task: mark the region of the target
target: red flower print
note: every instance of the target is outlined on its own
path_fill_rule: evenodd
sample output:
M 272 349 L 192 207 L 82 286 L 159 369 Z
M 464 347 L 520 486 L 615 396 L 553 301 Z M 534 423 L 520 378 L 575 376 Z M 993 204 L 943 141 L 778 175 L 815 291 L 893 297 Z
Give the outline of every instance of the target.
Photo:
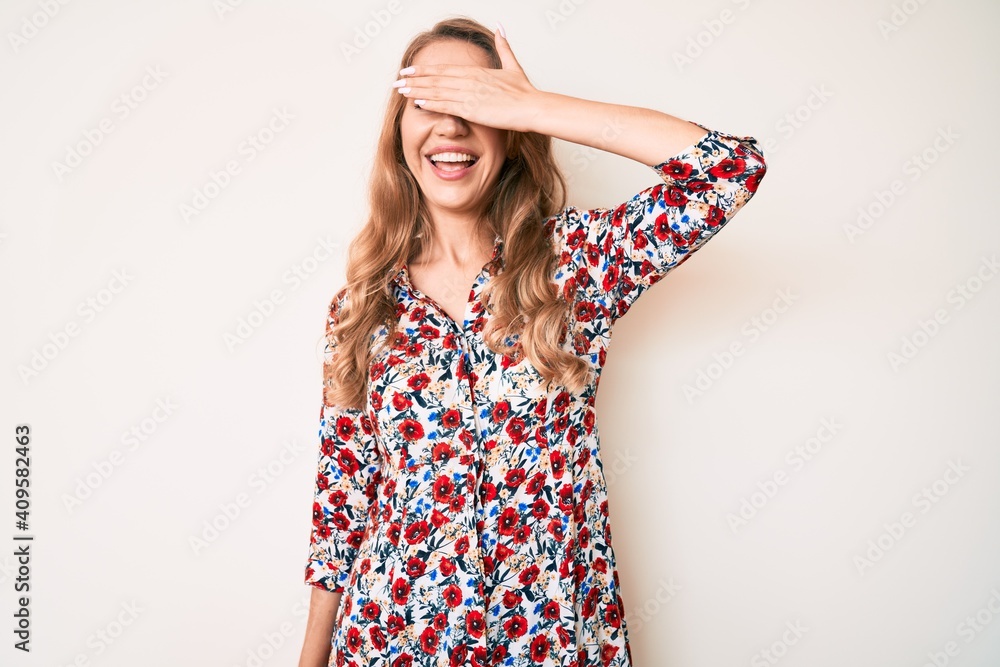
M 408 378 L 408 387 L 415 391 L 419 391 L 425 388 L 430 382 L 430 378 L 427 373 L 419 373 Z
M 422 650 L 429 655 L 434 655 L 438 645 L 438 638 L 437 631 L 431 626 L 429 626 L 423 630 L 420 636 L 420 645 Z
M 439 632 L 444 630 L 447 626 L 447 619 L 445 613 L 439 613 L 434 616 L 432 623 L 433 627 Z
M 515 640 L 524 635 L 527 630 L 527 622 L 524 616 L 520 615 L 514 615 L 503 624 L 503 627 L 506 632 L 508 637 Z
M 494 422 L 499 423 L 505 422 L 509 415 L 510 405 L 507 401 L 500 401 L 496 403 L 492 412 L 492 418 Z
M 508 471 L 505 477 L 505 481 L 507 485 L 515 488 L 525 481 L 525 472 L 523 468 L 516 468 Z
M 456 553 L 460 555 L 467 553 L 469 546 L 469 540 L 467 536 L 461 536 L 455 543 L 454 548 Z
M 519 581 L 522 585 L 527 586 L 531 585 L 537 578 L 539 573 L 539 569 L 537 565 L 533 564 L 523 570 L 519 576 Z
M 335 430 L 336 437 L 343 442 L 348 442 L 354 437 L 355 429 L 354 420 L 349 416 L 342 416 L 337 419 Z
M 353 626 L 348 629 L 346 637 L 346 646 L 349 653 L 356 654 L 361 647 L 362 641 L 360 630 L 355 626 Z
M 740 158 L 728 158 L 723 160 L 713 167 L 708 170 L 709 174 L 718 179 L 732 179 L 741 175 L 746 171 L 746 163 L 744 159 Z
M 435 481 L 433 487 L 433 493 L 435 501 L 443 503 L 449 503 L 454 489 L 454 483 L 447 475 L 440 475 Z
M 717 227 L 724 219 L 725 213 L 721 208 L 714 206 L 709 206 L 708 212 L 705 217 L 706 224 L 710 227 Z M 697 229 L 692 232 L 699 232 Z M 690 241 L 695 240 L 691 238 Z
M 359 464 L 352 451 L 347 449 L 341 449 L 337 455 L 337 465 L 344 474 L 349 475 L 353 475 L 357 473 L 360 468 Z
M 369 634 L 373 647 L 377 650 L 383 650 L 387 644 L 382 628 L 377 625 L 374 625 L 369 628 Z
M 557 480 L 562 478 L 565 470 L 565 458 L 561 452 L 556 450 L 549 450 L 549 455 L 550 463 L 552 468 L 553 476 Z
M 596 587 L 591 589 L 585 597 L 581 612 L 586 619 L 594 615 L 596 609 L 598 590 Z
M 405 571 L 410 578 L 417 578 L 423 575 L 426 569 L 426 563 L 423 559 L 412 557 L 407 560 Z
M 523 596 L 519 591 L 511 590 L 507 590 L 502 599 L 502 603 L 506 608 L 511 609 L 519 606 L 523 600 Z
M 495 548 L 496 557 L 497 561 L 502 562 L 509 557 L 515 553 L 512 549 L 501 543 L 498 543 Z
M 518 512 L 512 507 L 508 507 L 499 515 L 498 528 L 498 532 L 502 535 L 512 535 L 520 523 L 520 518 Z
M 605 622 L 610 626 L 615 627 L 620 627 L 621 623 L 621 619 L 619 613 L 619 607 L 615 604 L 609 604 L 606 608 L 604 618 Z
M 378 604 L 374 602 L 367 602 L 362 606 L 361 611 L 362 617 L 368 620 L 378 619 L 380 610 Z
M 614 289 L 618 282 L 619 274 L 619 269 L 618 265 L 610 265 L 604 275 L 602 286 L 605 292 L 610 292 Z
M 439 528 L 451 520 L 448 516 L 439 510 L 435 508 L 431 512 L 431 524 L 437 528 Z
M 667 176 L 675 180 L 684 180 L 689 177 L 693 169 L 692 165 L 688 162 L 680 160 L 670 160 L 663 168 L 663 170 Z
M 461 588 L 455 584 L 451 584 L 446 587 L 442 593 L 443 599 L 448 606 L 452 608 L 457 607 L 462 601 L 463 597 Z
M 402 421 L 399 426 L 399 431 L 407 441 L 411 442 L 419 439 L 424 436 L 424 431 L 421 422 L 416 420 L 407 418 Z
M 451 559 L 447 558 L 442 558 L 439 564 L 439 569 L 443 576 L 447 577 L 452 575 L 456 571 L 456 567 Z
M 403 412 L 410 409 L 413 404 L 409 397 L 399 392 L 393 392 L 392 401 L 392 406 L 395 411 L 399 412 Z
M 406 580 L 400 577 L 396 579 L 392 586 L 392 593 L 393 599 L 396 604 L 402 605 L 407 602 L 410 591 L 410 585 Z
M 442 427 L 448 430 L 452 430 L 459 427 L 462 423 L 460 410 L 451 409 L 444 412 L 441 419 Z
M 693 180 L 688 183 L 689 190 L 695 193 L 699 193 L 715 189 L 714 188 L 714 185 L 710 182 L 702 180 Z
M 530 656 L 532 660 L 537 663 L 541 663 L 548 657 L 548 653 L 550 646 L 550 641 L 543 635 L 539 634 L 533 638 L 530 647 Z
M 476 610 L 471 610 L 466 616 L 466 629 L 469 634 L 476 638 L 482 637 L 485 627 L 485 621 L 482 613 Z
M 589 322 L 594 320 L 597 315 L 597 309 L 593 302 L 582 301 L 577 304 L 574 316 L 577 321 L 582 322 Z M 608 289 L 607 284 L 604 289 Z
M 521 417 L 513 417 L 509 419 L 505 430 L 515 444 L 519 444 L 524 442 L 526 436 L 525 425 L 525 420 Z
M 543 608 L 543 616 L 550 620 L 557 620 L 560 616 L 560 611 L 559 604 L 553 600 L 550 600 Z
M 390 614 L 386 623 L 386 630 L 391 635 L 396 635 L 405 629 L 405 619 L 401 616 L 397 614 Z
M 687 203 L 688 199 L 685 193 L 681 188 L 675 186 L 671 186 L 666 189 L 664 197 L 664 201 L 667 206 L 676 207 L 682 207 Z M 698 191 L 693 189 L 692 191 Z
M 669 222 L 668 216 L 664 213 L 659 215 L 654 223 L 653 232 L 657 239 L 661 242 L 666 239 L 672 234 L 674 233 Z
M 405 538 L 410 545 L 424 541 L 429 533 L 429 526 L 425 520 L 420 520 L 412 523 L 407 527 L 404 533 Z
M 392 662 L 392 667 L 411 667 L 413 663 L 413 657 L 408 653 L 402 653 Z
M 611 644 L 605 643 L 602 647 L 601 654 L 602 666 L 608 667 L 615 656 L 618 653 L 619 647 Z

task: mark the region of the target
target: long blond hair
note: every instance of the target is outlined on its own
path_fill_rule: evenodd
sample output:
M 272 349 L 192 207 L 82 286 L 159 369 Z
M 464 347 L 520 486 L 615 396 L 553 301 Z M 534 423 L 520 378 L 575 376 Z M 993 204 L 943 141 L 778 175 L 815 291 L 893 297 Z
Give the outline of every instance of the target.
M 566 183 L 552 152 L 552 137 L 532 132 L 506 131 L 506 160 L 491 198 L 485 203 L 484 224 L 488 225 L 491 239 L 499 234 L 504 242 L 502 270 L 496 273 L 481 295 L 484 308 L 491 297 L 492 318 L 482 334 L 493 352 L 528 359 L 546 381 L 558 383 L 577 393 L 585 387 L 592 369 L 586 361 L 561 346 L 566 336 L 570 304 L 563 299 L 553 280 L 558 258 L 542 222 L 565 207 Z M 328 405 L 361 408 L 366 404 L 370 358 L 394 342 L 389 335 L 377 350 L 371 350 L 371 336 L 380 325 L 395 333 L 398 315 L 389 280 L 393 268 L 425 253 L 431 238 L 430 218 L 417 183 L 404 160 L 399 121 L 409 98 L 390 92 L 368 188 L 369 218 L 348 248 L 347 283 L 335 297 L 331 309 L 336 323 L 327 333 L 333 360 L 324 365 L 324 397 Z M 443 20 L 413 38 L 402 56 L 400 69 L 409 66 L 420 49 L 440 40 L 455 39 L 470 43 L 484 50 L 493 69 L 502 68 L 492 32 L 472 19 L 460 17 Z M 514 336 L 514 344 L 506 345 L 506 338 Z M 346 294 L 343 308 L 335 307 Z

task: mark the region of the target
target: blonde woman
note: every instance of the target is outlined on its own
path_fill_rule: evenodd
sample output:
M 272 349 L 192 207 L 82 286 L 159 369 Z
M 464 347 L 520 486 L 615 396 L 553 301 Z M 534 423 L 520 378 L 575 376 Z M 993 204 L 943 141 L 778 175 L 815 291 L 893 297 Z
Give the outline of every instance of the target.
M 714 237 L 755 193 L 767 167 L 754 138 L 733 136 L 653 110 L 584 100 L 535 89 L 524 74 L 499 26 L 496 33 L 469 19 L 456 17 L 416 36 L 406 48 L 379 139 L 369 191 L 370 217 L 350 246 L 346 285 L 335 294 L 328 313 L 320 450 L 306 582 L 314 588 L 300 666 L 342 665 L 389 666 L 531 665 L 627 667 L 631 662 L 625 615 L 611 539 L 607 490 L 600 459 L 595 396 L 614 324 L 645 291 Z M 583 210 L 565 204 L 565 183 L 551 151 L 552 137 L 616 153 L 652 167 L 658 182 L 615 208 Z

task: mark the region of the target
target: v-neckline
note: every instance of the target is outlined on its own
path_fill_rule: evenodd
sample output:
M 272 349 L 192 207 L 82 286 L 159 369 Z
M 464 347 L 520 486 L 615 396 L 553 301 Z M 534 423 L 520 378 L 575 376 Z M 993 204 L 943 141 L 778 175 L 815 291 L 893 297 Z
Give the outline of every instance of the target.
M 399 273 L 403 278 L 407 287 L 415 299 L 423 301 L 431 305 L 459 331 L 464 333 L 467 325 L 471 320 L 472 306 L 476 300 L 474 293 L 484 273 L 489 273 L 490 266 L 497 261 L 502 251 L 503 241 L 499 233 L 495 238 L 494 247 L 491 257 L 483 266 L 474 278 L 471 286 L 467 292 L 467 296 L 462 314 L 463 320 L 461 325 L 453 318 L 441 304 L 414 285 L 410 276 L 408 262 L 402 262 Z

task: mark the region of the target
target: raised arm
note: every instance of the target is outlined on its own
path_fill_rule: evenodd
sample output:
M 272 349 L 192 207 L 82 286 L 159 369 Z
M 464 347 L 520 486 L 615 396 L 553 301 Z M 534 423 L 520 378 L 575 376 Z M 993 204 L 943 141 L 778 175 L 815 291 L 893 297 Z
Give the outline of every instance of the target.
M 575 272 L 570 281 L 597 315 L 607 317 L 610 324 L 624 315 L 639 296 L 689 258 L 719 231 L 754 195 L 766 171 L 766 163 L 755 139 L 722 133 L 694 123 L 700 138 L 665 160 L 652 160 L 648 164 L 662 180 L 614 208 L 598 208 L 584 211 L 570 206 L 555 220 L 554 234 L 563 258 L 560 264 Z

